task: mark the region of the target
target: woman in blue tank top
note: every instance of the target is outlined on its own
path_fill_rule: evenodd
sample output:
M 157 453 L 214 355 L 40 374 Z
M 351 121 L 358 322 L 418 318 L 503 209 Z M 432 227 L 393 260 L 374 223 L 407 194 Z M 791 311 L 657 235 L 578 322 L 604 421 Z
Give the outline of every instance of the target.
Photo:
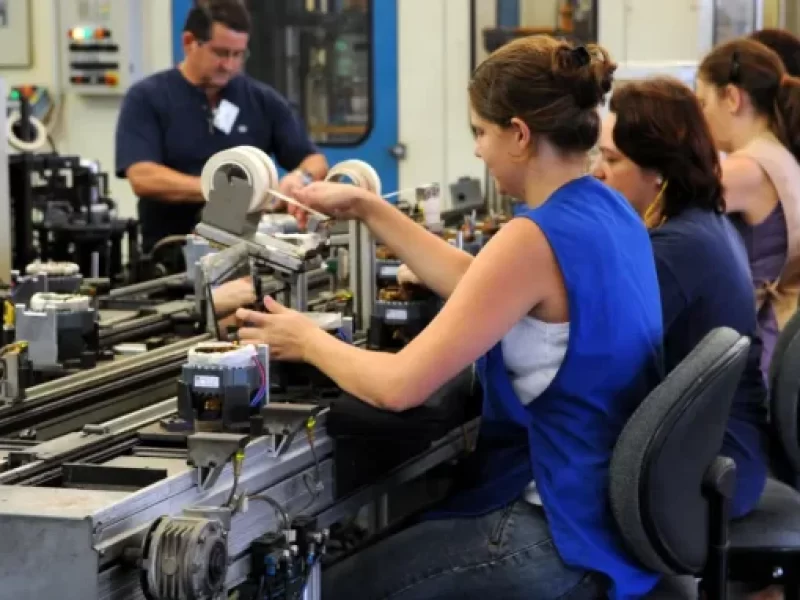
M 650 228 L 661 292 L 664 327 L 665 360 L 667 372 L 675 368 L 713 328 L 729 327 L 752 339 L 749 358 L 735 396 L 721 452 L 735 460 L 737 468 L 736 488 L 731 515 L 739 518 L 754 509 L 765 486 L 767 469 L 766 391 L 760 369 L 761 345 L 757 335 L 757 320 L 747 254 L 736 229 L 726 215 L 719 157 L 697 98 L 689 88 L 677 80 L 657 78 L 616 87 L 600 138 L 600 156 L 595 168 L 595 175 L 625 195 Z
M 484 390 L 482 426 L 470 478 L 428 519 L 382 541 L 327 571 L 322 578 L 324 599 L 554 599 L 636 598 L 646 594 L 658 580 L 625 552 L 608 502 L 608 468 L 615 441 L 630 415 L 660 378 L 662 325 L 658 283 L 647 229 L 625 199 L 587 173 L 588 155 L 600 131 L 599 105 L 611 87 L 615 65 L 601 47 L 576 47 L 543 35 L 517 40 L 497 50 L 474 71 L 469 90 L 476 150 L 503 191 L 526 202 L 528 209 L 504 226 L 475 258 L 463 252 L 415 224 L 382 199 L 351 186 L 317 182 L 296 194 L 300 202 L 339 218 L 358 218 L 426 284 L 448 301 L 425 330 L 397 354 L 372 352 L 341 343 L 301 315 L 265 299 L 270 315 L 241 310 L 238 317 L 253 324 L 239 331 L 241 341 L 268 343 L 275 358 L 310 362 L 363 402 L 398 412 L 422 404 L 435 390 L 475 361 Z

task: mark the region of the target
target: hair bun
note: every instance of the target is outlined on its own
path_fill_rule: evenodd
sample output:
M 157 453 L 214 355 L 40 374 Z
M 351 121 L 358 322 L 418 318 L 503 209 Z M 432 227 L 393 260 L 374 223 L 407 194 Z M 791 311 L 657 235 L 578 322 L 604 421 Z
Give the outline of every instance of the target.
M 587 46 L 583 45 L 574 47 L 564 41 L 554 54 L 553 75 L 567 85 L 579 109 L 586 110 L 594 108 L 603 102 L 606 94 L 611 90 L 616 66 L 604 50 L 594 45 Z

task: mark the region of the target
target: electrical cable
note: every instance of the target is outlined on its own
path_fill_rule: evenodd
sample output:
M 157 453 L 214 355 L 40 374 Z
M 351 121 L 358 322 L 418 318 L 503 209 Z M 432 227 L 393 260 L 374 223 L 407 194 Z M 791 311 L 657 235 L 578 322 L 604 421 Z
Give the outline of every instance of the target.
M 264 367 L 256 355 L 251 359 L 259 372 L 261 385 L 250 405 L 253 408 L 260 406 L 266 396 L 267 378 L 266 372 Z
M 20 139 L 14 130 L 21 120 L 21 116 L 20 112 L 16 111 L 9 116 L 6 126 L 6 133 L 9 144 L 14 148 L 22 152 L 35 152 L 42 149 L 48 142 L 48 132 L 46 127 L 40 120 L 33 116 L 29 116 L 29 121 L 34 131 L 34 135 L 33 140 L 27 141 Z

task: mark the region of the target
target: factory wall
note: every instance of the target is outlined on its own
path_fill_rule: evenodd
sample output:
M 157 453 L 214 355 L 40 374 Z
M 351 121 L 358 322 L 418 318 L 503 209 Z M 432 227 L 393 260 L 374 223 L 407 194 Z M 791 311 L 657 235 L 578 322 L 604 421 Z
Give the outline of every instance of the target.
M 113 172 L 114 148 L 114 130 L 120 103 L 120 97 L 86 97 L 74 94 L 61 95 L 59 87 L 58 42 L 69 25 L 60 26 L 56 21 L 55 0 L 29 0 L 31 6 L 33 59 L 31 68 L 25 69 L 0 68 L 0 75 L 10 85 L 33 84 L 46 86 L 54 97 L 63 99 L 52 135 L 59 152 L 78 155 L 99 160 L 104 169 Z M 147 68 L 152 71 L 168 67 L 172 62 L 170 1 L 165 0 L 143 0 L 145 11 L 144 43 Z M 127 182 L 112 176 L 109 180 L 112 195 L 119 203 L 121 213 L 126 216 L 135 216 L 135 199 Z
M 475 57 L 479 61 L 485 58 L 481 30 L 496 24 L 496 0 L 476 0 L 475 31 L 470 31 L 470 0 L 398 0 L 399 87 L 399 141 L 407 146 L 407 157 L 399 162 L 400 188 L 432 181 L 448 184 L 463 176 L 483 178 L 483 166 L 473 154 L 474 145 L 470 133 L 467 92 L 473 38 L 477 43 Z M 714 0 L 600 0 L 599 31 L 601 40 L 620 64 L 694 62 L 710 47 Z M 99 159 L 106 170 L 113 171 L 113 138 L 120 97 L 86 97 L 70 94 L 65 96 L 53 135 L 59 151 Z M 30 0 L 34 25 L 32 34 L 33 64 L 29 69 L 0 68 L 0 74 L 10 85 L 27 83 L 44 85 L 59 98 L 57 44 L 64 28 L 56 23 L 55 0 Z M 172 65 L 171 1 L 167 0 L 143 0 L 145 11 L 144 40 L 147 70 L 151 72 Z M 557 0 L 519 0 L 520 26 L 553 26 L 557 12 Z M 124 215 L 135 215 L 135 200 L 126 181 L 110 177 L 112 191 Z M 790 29 L 800 30 L 800 15 L 790 1 L 785 20 Z
M 482 162 L 474 156 L 474 146 L 469 119 L 467 84 L 469 80 L 471 47 L 469 4 L 468 0 L 398 0 L 399 87 L 399 141 L 408 147 L 407 157 L 399 163 L 400 188 L 431 182 L 441 182 L 445 187 L 461 177 L 483 178 L 484 168 Z M 494 0 L 478 0 L 480 17 L 477 28 L 494 24 Z

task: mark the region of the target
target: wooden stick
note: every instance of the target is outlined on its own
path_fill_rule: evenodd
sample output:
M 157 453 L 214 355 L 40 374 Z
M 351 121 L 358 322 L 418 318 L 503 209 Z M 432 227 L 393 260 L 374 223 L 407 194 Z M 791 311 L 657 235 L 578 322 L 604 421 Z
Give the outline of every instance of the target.
M 267 192 L 277 198 L 304 210 L 309 213 L 314 215 L 322 220 L 329 220 L 331 217 L 309 207 L 290 197 L 286 196 L 279 192 L 271 189 Z

